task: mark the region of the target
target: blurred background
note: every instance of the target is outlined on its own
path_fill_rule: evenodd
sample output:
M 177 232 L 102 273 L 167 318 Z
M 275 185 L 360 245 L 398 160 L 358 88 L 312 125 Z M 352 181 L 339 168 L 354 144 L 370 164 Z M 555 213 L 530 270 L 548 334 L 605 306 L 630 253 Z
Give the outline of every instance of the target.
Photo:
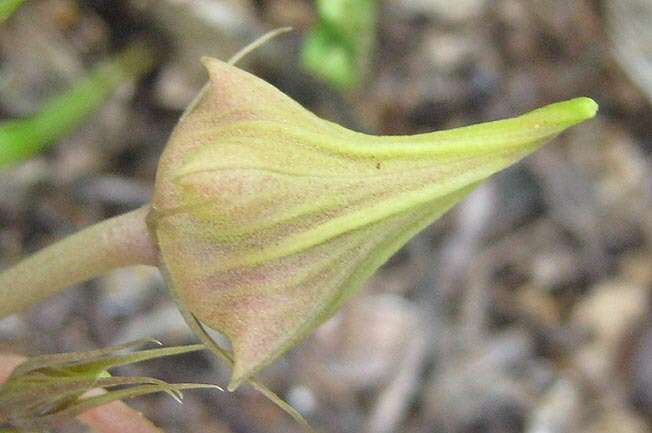
M 651 432 L 652 423 L 652 192 L 652 1 L 646 0 L 457 0 L 313 1 L 303 0 L 28 0 L 0 25 L 0 120 L 5 127 L 20 118 L 48 131 L 36 137 L 14 134 L 21 140 L 35 140 L 31 154 L 15 158 L 0 170 L 0 269 L 88 224 L 144 205 L 150 198 L 158 158 L 177 119 L 207 78 L 198 60 L 203 54 L 225 59 L 266 31 L 286 25 L 295 28 L 247 56 L 239 65 L 279 87 L 317 114 L 357 130 L 381 134 L 411 134 L 511 116 L 554 101 L 589 95 L 600 104 L 600 116 L 571 130 L 509 170 L 493 177 L 450 213 L 419 235 L 389 261 L 345 308 L 307 340 L 262 373 L 259 378 L 298 409 L 321 433 L 476 433 Z M 156 269 L 126 268 L 62 293 L 20 315 L 0 321 L 0 349 L 31 354 L 89 349 L 152 336 L 171 346 L 195 341 L 175 308 Z M 187 391 L 183 407 L 163 394 L 131 402 L 167 432 L 238 433 L 300 432 L 302 427 L 246 385 L 233 394 L 210 391 Z M 136 365 L 124 371 L 174 381 L 226 383 L 229 371 L 205 351 Z

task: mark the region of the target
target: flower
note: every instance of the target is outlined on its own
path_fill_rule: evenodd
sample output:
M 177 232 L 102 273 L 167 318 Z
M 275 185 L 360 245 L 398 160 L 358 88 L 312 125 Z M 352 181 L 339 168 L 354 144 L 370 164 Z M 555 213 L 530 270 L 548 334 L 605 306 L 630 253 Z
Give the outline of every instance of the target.
M 408 136 L 373 136 L 355 132 L 315 116 L 273 86 L 252 75 L 213 58 L 203 58 L 211 80 L 206 92 L 176 127 L 160 162 L 149 223 L 160 249 L 161 260 L 168 282 L 186 308 L 206 325 L 225 334 L 232 344 L 234 367 L 230 386 L 231 390 L 286 351 L 334 313 L 374 271 L 415 234 L 442 215 L 484 179 L 515 162 L 567 128 L 594 116 L 598 105 L 589 98 L 579 98 L 547 106 L 518 117 L 444 131 Z

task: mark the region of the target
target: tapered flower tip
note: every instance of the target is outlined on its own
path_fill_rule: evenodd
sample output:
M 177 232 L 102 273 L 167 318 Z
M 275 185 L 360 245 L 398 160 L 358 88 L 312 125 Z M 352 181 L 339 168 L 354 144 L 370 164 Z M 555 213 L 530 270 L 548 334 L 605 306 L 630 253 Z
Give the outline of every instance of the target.
M 597 104 L 585 97 L 547 106 L 515 118 L 422 135 L 378 137 L 357 133 L 316 117 L 271 85 L 250 74 L 214 59 L 203 59 L 211 78 L 208 91 L 175 129 L 159 165 L 150 224 L 157 239 L 167 280 L 184 306 L 208 326 L 225 334 L 232 342 L 234 362 L 231 390 L 290 348 L 331 315 L 382 264 L 410 238 L 449 209 L 486 177 L 512 164 L 570 126 L 596 115 Z

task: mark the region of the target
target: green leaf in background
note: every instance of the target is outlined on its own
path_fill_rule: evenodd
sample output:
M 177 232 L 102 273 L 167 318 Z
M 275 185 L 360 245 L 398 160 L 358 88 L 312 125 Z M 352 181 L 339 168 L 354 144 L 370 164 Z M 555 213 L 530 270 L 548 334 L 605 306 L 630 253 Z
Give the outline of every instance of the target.
M 142 43 L 134 43 L 112 59 L 99 65 L 70 89 L 46 101 L 41 110 L 30 117 L 0 122 L 0 169 L 20 162 L 37 154 L 78 127 L 89 115 L 96 111 L 120 84 L 128 80 L 137 78 L 151 69 L 154 64 L 154 57 L 150 48 Z
M 28 431 L 43 431 L 60 422 L 69 420 L 90 409 L 118 400 L 159 392 L 165 392 L 179 402 L 182 397 L 181 390 L 199 388 L 220 388 L 214 385 L 202 384 L 171 384 L 157 379 L 146 377 L 115 377 L 109 374 L 108 369 L 156 358 L 191 352 L 205 349 L 204 345 L 192 345 L 145 350 L 123 354 L 117 353 L 143 344 L 152 340 L 142 340 L 95 351 L 57 354 L 32 357 L 16 368 L 6 383 L 0 387 L 0 415 L 9 421 L 15 427 Z M 87 392 L 96 388 L 106 388 L 107 392 L 91 394 Z M 113 391 L 113 387 L 121 387 Z
M 309 72 L 343 90 L 349 89 L 359 84 L 366 71 L 373 46 L 376 20 L 376 0 L 318 0 L 317 4 L 318 22 L 306 37 L 302 51 L 302 63 Z
M 24 1 L 25 0 L 0 0 L 0 23 L 7 19 L 10 15 L 11 16 Z

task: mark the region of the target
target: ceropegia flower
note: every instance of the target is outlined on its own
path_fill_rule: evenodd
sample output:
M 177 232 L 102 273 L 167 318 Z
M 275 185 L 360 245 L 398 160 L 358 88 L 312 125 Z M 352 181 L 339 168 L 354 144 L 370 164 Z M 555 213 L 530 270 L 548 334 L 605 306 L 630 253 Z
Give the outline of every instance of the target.
M 515 118 L 444 131 L 410 136 L 371 136 L 351 131 L 315 116 L 273 86 L 248 73 L 217 60 L 205 58 L 211 82 L 205 94 L 177 126 L 160 161 L 149 224 L 160 246 L 161 261 L 169 283 L 186 309 L 205 324 L 225 334 L 232 343 L 234 363 L 231 390 L 283 353 L 335 312 L 377 268 L 415 234 L 442 215 L 484 179 L 515 162 L 567 128 L 594 116 L 598 106 L 589 98 L 579 98 L 546 106 Z
M 142 340 L 93 351 L 38 356 L 30 358 L 15 369 L 6 383 L 0 386 L 0 417 L 22 431 L 36 432 L 45 431 L 69 421 L 76 416 L 90 409 L 115 401 L 157 392 L 165 392 L 178 401 L 182 398 L 181 391 L 185 389 L 202 388 L 220 388 L 214 385 L 198 384 L 170 384 L 161 380 L 147 377 L 135 377 L 113 376 L 107 371 L 115 367 L 157 358 L 205 349 L 203 345 L 194 345 L 144 350 L 131 353 L 120 353 L 121 351 L 141 345 L 149 340 Z M 100 393 L 88 393 L 95 388 L 105 388 L 106 392 Z

